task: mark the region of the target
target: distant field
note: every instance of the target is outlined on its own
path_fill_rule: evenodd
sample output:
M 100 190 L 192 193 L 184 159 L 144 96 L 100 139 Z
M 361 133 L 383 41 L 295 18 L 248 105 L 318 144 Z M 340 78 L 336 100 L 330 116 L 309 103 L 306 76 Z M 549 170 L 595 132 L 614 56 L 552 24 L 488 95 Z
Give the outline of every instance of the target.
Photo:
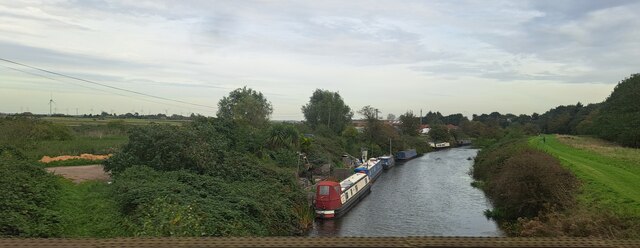
M 640 216 L 640 149 L 625 148 L 597 139 L 585 137 L 552 135 L 546 135 L 544 143 L 542 137 L 536 137 L 529 140 L 530 145 L 547 152 L 558 158 L 562 163 L 573 171 L 583 184 L 579 199 L 582 203 L 589 207 L 604 208 L 623 216 Z
M 151 123 L 155 123 L 175 125 L 182 125 L 183 123 L 190 122 L 189 120 L 177 120 L 155 119 L 132 119 L 110 118 L 106 118 L 102 119 L 97 117 L 95 118 L 89 118 L 67 117 L 44 117 L 41 119 L 50 121 L 56 123 L 69 126 L 90 125 L 105 125 L 112 121 L 117 121 L 121 120 L 125 122 L 125 124 L 136 125 L 145 125 Z
M 107 136 L 100 138 L 95 137 L 79 136 L 71 140 L 59 141 L 55 140 L 38 142 L 34 148 L 26 151 L 28 157 L 37 160 L 38 160 L 44 156 L 78 155 L 83 153 L 98 154 L 108 154 L 113 152 L 128 141 L 128 136 Z

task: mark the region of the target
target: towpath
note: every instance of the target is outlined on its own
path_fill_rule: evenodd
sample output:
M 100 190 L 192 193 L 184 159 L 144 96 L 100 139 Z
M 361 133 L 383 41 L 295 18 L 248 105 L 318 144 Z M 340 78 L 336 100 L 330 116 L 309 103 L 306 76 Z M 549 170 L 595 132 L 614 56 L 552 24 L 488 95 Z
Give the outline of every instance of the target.
M 106 181 L 110 180 L 110 175 L 104 171 L 103 166 L 98 164 L 98 165 L 75 166 L 53 167 L 46 168 L 47 171 L 57 175 L 60 175 L 64 177 L 72 180 L 73 182 L 78 183 L 89 180 Z

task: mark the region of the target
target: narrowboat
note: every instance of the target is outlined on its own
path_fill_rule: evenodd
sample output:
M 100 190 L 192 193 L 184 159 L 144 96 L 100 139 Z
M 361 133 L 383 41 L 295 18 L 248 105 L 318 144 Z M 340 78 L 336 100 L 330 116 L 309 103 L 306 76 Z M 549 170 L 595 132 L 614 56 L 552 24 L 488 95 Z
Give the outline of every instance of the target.
M 318 183 L 316 187 L 315 208 L 316 218 L 329 219 L 338 218 L 343 215 L 356 205 L 358 202 L 370 192 L 371 182 L 369 176 L 364 173 L 355 173 L 339 183 L 331 181 L 322 181 Z
M 383 168 L 381 161 L 381 160 L 374 158 L 370 158 L 369 160 L 364 163 L 363 163 L 358 167 L 354 169 L 355 174 L 356 173 L 363 172 L 369 176 L 372 182 L 373 181 L 374 181 L 382 174 Z
M 378 158 L 381 160 L 382 165 L 384 169 L 388 169 L 394 166 L 395 164 L 395 160 L 393 156 L 389 155 L 387 156 L 382 156 Z
M 434 148 L 435 149 L 442 149 L 451 147 L 451 144 L 448 142 L 443 142 L 437 143 L 433 142 L 429 142 L 430 147 Z
M 417 153 L 415 149 L 411 149 L 407 150 L 401 151 L 396 154 L 396 158 L 399 160 L 408 160 L 413 158 L 417 156 Z

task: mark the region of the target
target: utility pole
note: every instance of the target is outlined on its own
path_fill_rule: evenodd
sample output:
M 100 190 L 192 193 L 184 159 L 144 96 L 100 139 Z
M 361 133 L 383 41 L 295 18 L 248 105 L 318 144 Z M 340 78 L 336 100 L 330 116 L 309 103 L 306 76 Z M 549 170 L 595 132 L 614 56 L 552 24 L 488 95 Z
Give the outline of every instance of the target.
M 422 123 L 423 113 L 423 112 L 421 108 L 420 111 L 420 125 L 424 124 Z

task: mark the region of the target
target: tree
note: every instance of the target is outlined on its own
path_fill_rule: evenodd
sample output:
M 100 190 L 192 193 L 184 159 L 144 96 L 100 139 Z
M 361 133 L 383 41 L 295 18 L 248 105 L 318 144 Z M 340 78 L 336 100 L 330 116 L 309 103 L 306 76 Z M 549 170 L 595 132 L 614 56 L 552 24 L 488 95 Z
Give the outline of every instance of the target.
M 390 113 L 387 115 L 387 120 L 392 121 L 393 121 L 397 118 L 396 117 L 394 114 Z
M 378 109 L 373 107 L 369 105 L 366 105 L 368 106 L 364 106 L 361 110 L 358 111 L 359 114 L 363 115 L 365 119 L 369 122 L 370 121 L 378 120 L 378 115 L 380 112 Z
M 230 92 L 229 96 L 225 97 L 219 101 L 218 108 L 217 117 L 222 119 L 231 120 L 242 124 L 246 124 L 257 128 L 266 126 L 268 124 L 269 118 L 273 111 L 271 103 L 267 101 L 267 100 L 262 93 L 254 90 L 245 86 Z
M 344 130 L 345 126 L 349 124 L 353 115 L 350 107 L 345 104 L 341 96 L 336 92 L 327 91 L 327 90 L 316 89 L 310 98 L 310 102 L 303 106 L 302 107 L 302 111 L 304 115 L 306 122 L 314 129 L 321 125 L 325 125 L 334 132 L 338 134 Z
M 267 139 L 267 145 L 273 149 L 284 148 L 296 150 L 299 145 L 300 141 L 300 135 L 296 129 L 292 125 L 282 124 L 276 124 L 271 127 L 269 136 Z
M 419 118 L 414 115 L 412 111 L 408 111 L 404 114 L 399 116 L 399 121 L 401 122 L 400 127 L 401 132 L 402 130 L 402 134 L 412 136 L 417 136 L 419 132 L 420 125 L 420 121 Z
M 429 136 L 430 136 L 432 141 L 437 142 L 448 142 L 451 138 L 450 134 L 446 126 L 442 125 L 432 125 L 431 128 L 429 132 Z
M 640 91 L 640 74 L 634 74 L 622 81 L 616 86 L 611 94 L 602 105 L 598 115 L 593 122 L 593 127 L 598 135 L 602 138 L 613 141 L 625 146 L 636 147 L 640 147 L 640 132 L 638 128 L 640 124 Z
M 378 136 L 380 135 L 382 129 L 382 125 L 380 121 L 377 117 L 380 111 L 376 108 L 369 105 L 363 107 L 363 108 L 357 112 L 362 115 L 363 115 L 367 123 L 364 132 L 364 136 L 366 140 L 370 143 L 378 143 L 376 139 L 377 138 L 382 136 Z

